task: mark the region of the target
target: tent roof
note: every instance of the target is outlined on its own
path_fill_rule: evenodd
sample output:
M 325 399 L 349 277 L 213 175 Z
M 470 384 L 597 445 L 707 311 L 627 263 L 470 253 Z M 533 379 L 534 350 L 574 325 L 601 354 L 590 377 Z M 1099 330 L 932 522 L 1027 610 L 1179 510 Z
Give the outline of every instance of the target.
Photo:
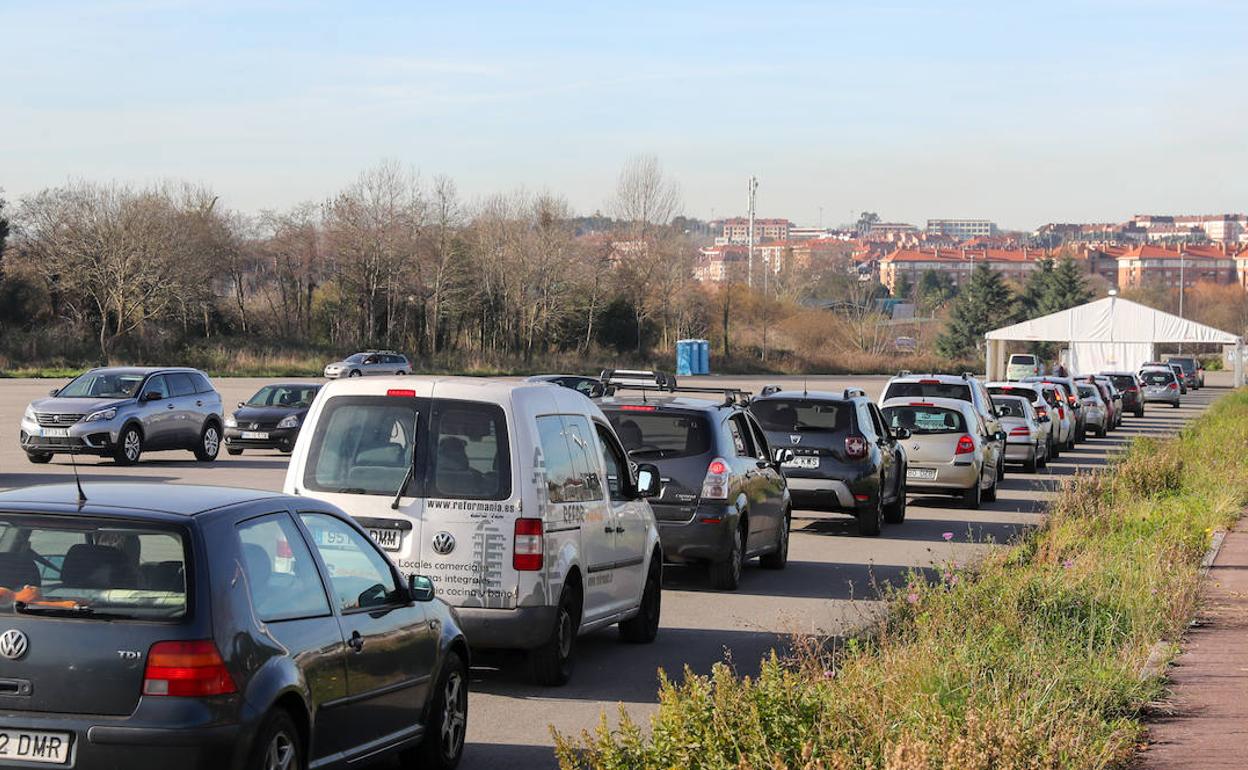
M 1107 297 L 1086 304 L 988 332 L 985 336 L 990 340 L 1013 340 L 1069 342 L 1207 343 L 1234 344 L 1241 340 L 1235 335 L 1118 297 Z

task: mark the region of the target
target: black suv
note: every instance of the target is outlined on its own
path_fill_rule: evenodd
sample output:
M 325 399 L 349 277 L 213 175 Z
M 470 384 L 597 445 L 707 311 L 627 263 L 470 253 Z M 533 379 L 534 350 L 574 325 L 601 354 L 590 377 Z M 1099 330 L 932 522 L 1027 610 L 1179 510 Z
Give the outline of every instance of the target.
M 780 463 L 792 455 L 785 451 L 775 458 L 760 426 L 745 407 L 749 395 L 733 389 L 680 388 L 669 374 L 604 372 L 603 382 L 607 395 L 597 401 L 634 462 L 654 463 L 660 470 L 662 482 L 660 496 L 650 498 L 666 562 L 709 564 L 711 581 L 716 588 L 734 591 L 738 586 L 744 561 L 757 555 L 763 568 L 784 569 L 787 561 L 792 504 Z M 636 395 L 622 396 L 620 391 L 633 391 Z
M 339 509 L 314 499 L 247 490 L 162 484 L 102 483 L 48 485 L 0 493 L 0 736 L 0 766 L 71 765 L 78 770 L 178 768 L 182 770 L 268 770 L 272 768 L 343 767 L 398 752 L 407 766 L 452 769 L 461 758 L 467 717 L 468 651 L 454 612 L 434 595 L 428 578 L 404 578 L 363 529 Z
M 841 393 L 788 391 L 769 386 L 751 402 L 750 410 L 763 427 L 772 446 L 791 448 L 794 456 L 782 465 L 794 503 L 798 508 L 849 513 L 857 518 L 861 535 L 878 536 L 884 523 L 901 523 L 905 517 L 907 498 L 905 450 L 900 441 L 910 436 L 904 428 L 890 431 L 876 406 L 860 389 L 847 389 Z

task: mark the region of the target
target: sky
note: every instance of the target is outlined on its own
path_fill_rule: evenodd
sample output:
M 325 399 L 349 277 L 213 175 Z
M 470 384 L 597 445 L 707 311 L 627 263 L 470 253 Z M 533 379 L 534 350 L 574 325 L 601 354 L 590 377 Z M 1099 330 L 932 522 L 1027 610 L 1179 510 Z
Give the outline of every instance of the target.
M 582 214 L 607 209 L 620 168 L 633 156 L 653 154 L 681 188 L 685 215 L 706 218 L 743 214 L 748 176 L 758 176 L 758 216 L 783 216 L 801 224 L 836 225 L 870 209 L 886 220 L 919 223 L 930 217 L 987 217 L 1006 227 L 1030 229 L 1049 221 L 1122 221 L 1136 213 L 1209 213 L 1248 210 L 1248 49 L 1237 38 L 1248 25 L 1248 2 L 1178 2 L 750 2 L 339 2 L 120 0 L 0 0 L 0 186 L 9 200 L 73 180 L 150 184 L 175 178 L 208 185 L 232 208 L 251 213 L 325 199 L 382 160 L 398 160 L 426 177 L 447 174 L 469 201 L 516 188 L 561 194 Z

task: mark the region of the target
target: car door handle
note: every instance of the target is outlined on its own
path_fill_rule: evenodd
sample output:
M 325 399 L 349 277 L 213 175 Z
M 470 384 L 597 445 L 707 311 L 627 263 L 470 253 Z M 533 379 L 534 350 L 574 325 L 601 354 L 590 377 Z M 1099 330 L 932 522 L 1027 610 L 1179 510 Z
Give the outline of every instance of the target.
M 604 533 L 610 534 L 616 531 L 612 526 L 608 526 L 604 527 Z
M 357 653 L 361 652 L 364 646 L 364 640 L 358 631 L 353 631 L 352 636 L 347 640 L 347 644 L 353 651 Z
M 621 533 L 625 532 L 625 528 L 621 526 L 617 526 L 614 530 L 615 533 Z
M 172 410 L 175 408 L 173 404 L 168 404 L 167 407 L 168 410 Z
M 196 402 L 196 406 L 198 407 L 202 407 L 204 405 L 203 404 L 202 400 L 197 400 Z

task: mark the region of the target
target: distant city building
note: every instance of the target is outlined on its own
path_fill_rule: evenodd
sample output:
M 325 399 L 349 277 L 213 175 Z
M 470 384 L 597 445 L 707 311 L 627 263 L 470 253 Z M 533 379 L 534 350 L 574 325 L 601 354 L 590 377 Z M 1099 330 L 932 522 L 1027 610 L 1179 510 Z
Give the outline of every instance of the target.
M 1181 284 L 1189 288 L 1199 282 L 1229 284 L 1238 282 L 1243 285 L 1245 279 L 1237 274 L 1237 255 L 1228 252 L 1224 246 L 1204 245 L 1185 245 L 1172 249 L 1150 244 L 1141 244 L 1116 256 L 1118 268 L 1117 286 L 1124 289 L 1151 285 L 1178 288 Z
M 789 228 L 788 239 L 793 241 L 828 238 L 835 238 L 841 240 L 850 240 L 855 236 L 854 232 L 838 230 L 831 228 L 805 226 L 803 227 L 793 226 Z
M 761 243 L 767 240 L 787 240 L 792 223 L 788 220 L 775 218 L 768 219 L 756 218 L 754 224 L 754 233 L 755 243 Z M 749 237 L 749 220 L 743 216 L 722 220 L 722 238 L 724 242 L 732 244 L 748 243 Z
M 891 293 L 895 293 L 902 278 L 906 278 L 911 286 L 916 286 L 926 272 L 931 271 L 948 276 L 955 286 L 960 286 L 969 280 L 971 273 L 978 264 L 986 264 L 1006 278 L 1020 284 L 1025 282 L 1027 276 L 1047 254 L 1043 251 L 1024 248 L 1012 250 L 998 249 L 923 249 L 904 248 L 895 250 L 878 261 L 879 280 Z
M 928 219 L 926 231 L 929 235 L 940 235 L 949 236 L 957 239 L 966 240 L 977 237 L 993 237 L 997 232 L 997 227 L 992 221 L 981 219 Z
M 904 242 L 914 242 L 920 234 L 919 228 L 909 223 L 887 222 L 877 222 L 871 224 L 863 236 L 864 240 L 875 241 Z
M 1244 242 L 1248 233 L 1248 214 L 1169 215 L 1148 215 L 1136 214 L 1126 225 L 1144 231 L 1148 241 L 1178 241 L 1206 239 L 1228 244 Z

